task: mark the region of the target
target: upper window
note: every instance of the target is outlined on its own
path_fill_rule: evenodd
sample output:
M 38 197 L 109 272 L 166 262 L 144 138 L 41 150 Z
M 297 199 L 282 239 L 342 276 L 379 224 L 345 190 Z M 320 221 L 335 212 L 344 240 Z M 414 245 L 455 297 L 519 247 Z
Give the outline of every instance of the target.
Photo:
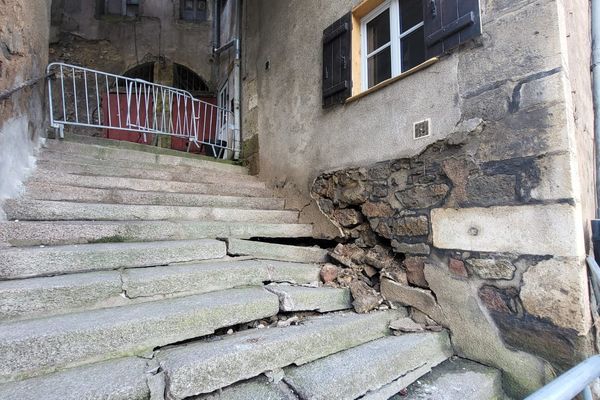
M 181 19 L 183 20 L 199 22 L 206 21 L 207 19 L 207 0 L 181 0 Z
M 124 16 L 135 17 L 139 15 L 139 8 L 140 0 L 98 0 L 99 10 L 101 15 L 119 15 Z
M 388 0 L 375 9 L 361 20 L 361 34 L 362 44 L 361 48 L 362 62 L 362 83 L 364 88 L 370 88 L 382 82 L 414 67 L 425 61 L 425 51 L 424 28 L 422 0 Z
M 142 64 L 138 65 L 130 69 L 123 74 L 125 77 L 135 79 L 141 79 L 148 82 L 154 82 L 154 63 L 152 62 Z

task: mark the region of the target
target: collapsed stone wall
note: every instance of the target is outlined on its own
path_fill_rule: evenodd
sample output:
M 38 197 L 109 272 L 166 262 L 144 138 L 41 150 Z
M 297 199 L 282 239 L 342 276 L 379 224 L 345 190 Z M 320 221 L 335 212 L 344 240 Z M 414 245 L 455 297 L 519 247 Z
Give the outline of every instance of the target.
M 507 158 L 502 160 L 484 161 L 475 156 L 473 150 L 496 146 L 497 132 L 484 120 L 472 119 L 463 122 L 448 138 L 433 144 L 415 157 L 380 162 L 363 168 L 349 168 L 322 174 L 313 182 L 312 193 L 322 212 L 341 229 L 343 241 L 331 254 L 341 268 L 323 272 L 329 285 L 349 286 L 358 300 L 355 309 L 365 312 L 378 306 L 384 300 L 410 306 L 414 318 L 425 324 L 440 324 L 452 330 L 453 343 L 458 354 L 504 370 L 509 392 L 522 396 L 542 384 L 550 366 L 563 371 L 592 351 L 588 330 L 586 308 L 586 283 L 581 283 L 582 260 L 565 256 L 559 242 L 570 239 L 561 230 L 574 234 L 569 226 L 546 222 L 537 218 L 575 209 L 573 199 L 566 197 L 551 201 L 540 199 L 539 194 L 547 184 L 560 185 L 549 173 L 548 158 L 543 155 Z M 502 221 L 518 219 L 512 230 L 502 225 Z M 514 147 L 526 145 L 519 138 Z M 529 251 L 518 243 L 530 243 Z

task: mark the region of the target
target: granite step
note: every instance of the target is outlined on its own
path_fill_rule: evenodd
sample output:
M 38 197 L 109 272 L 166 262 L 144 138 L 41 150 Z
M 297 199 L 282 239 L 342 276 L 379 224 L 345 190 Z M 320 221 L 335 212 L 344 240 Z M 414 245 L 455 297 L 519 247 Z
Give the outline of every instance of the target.
M 216 195 L 254 197 L 269 197 L 273 195 L 272 191 L 261 185 L 246 186 L 246 185 L 229 182 L 225 180 L 221 183 L 198 183 L 132 178 L 71 174 L 56 171 L 36 170 L 34 174 L 29 178 L 27 183 L 36 182 L 50 183 L 54 184 L 83 187 L 102 189 L 120 189 L 141 191 Z
M 70 201 L 84 203 L 133 204 L 140 205 L 200 206 L 209 207 L 278 210 L 283 209 L 285 204 L 284 199 L 269 197 L 249 197 L 208 195 L 188 193 L 179 193 L 148 191 L 150 192 L 122 189 L 100 188 L 91 188 L 56 184 L 48 182 L 37 181 L 30 181 L 26 186 L 25 197 L 29 199 L 59 201 Z
M 250 238 L 254 237 L 277 238 L 299 238 L 312 236 L 312 226 L 307 224 L 276 224 L 228 222 L 164 221 L 82 221 L 22 222 L 10 221 L 0 223 L 0 249 L 3 245 L 19 246 L 58 245 L 80 244 L 166 241 L 192 240 L 208 238 Z
M 194 264 L 83 273 L 57 276 L 6 281 L 0 282 L 0 321 L 19 320 L 104 308 L 121 306 L 170 298 L 207 293 L 248 286 L 262 286 L 264 282 L 291 282 L 299 284 L 315 284 L 319 278 L 319 267 L 315 265 L 270 261 L 251 260 L 241 261 L 228 260 L 206 262 Z M 349 308 L 350 300 L 349 292 L 332 295 L 338 290 L 330 289 L 331 295 L 317 293 L 319 289 L 312 295 L 294 296 L 296 310 L 307 304 L 306 310 L 321 308 L 327 311 Z
M 142 145 L 131 148 L 124 148 L 112 146 L 106 146 L 103 141 L 98 144 L 87 144 L 66 140 L 48 140 L 44 146 L 52 151 L 92 158 L 100 158 L 106 160 L 129 160 L 133 162 L 147 163 L 170 166 L 188 166 L 207 169 L 229 173 L 244 174 L 248 174 L 247 169 L 241 166 L 209 160 L 205 158 L 181 152 L 167 154 L 157 148 Z M 144 146 L 143 151 L 139 146 Z
M 285 368 L 284 380 L 300 398 L 315 400 L 353 400 L 359 397 L 363 400 L 386 400 L 450 357 L 453 352 L 447 332 L 410 334 L 382 338 L 310 363 L 302 366 Z
M 286 285 L 268 285 L 265 288 L 279 297 L 281 312 L 315 311 L 323 313 L 351 309 L 352 307 L 352 296 L 348 288 L 310 287 Z
M 298 212 L 285 210 L 266 210 L 227 208 L 150 205 L 134 205 L 91 203 L 78 203 L 74 202 L 18 199 L 14 200 L 8 200 L 2 205 L 8 220 L 33 221 L 122 221 L 137 220 L 154 221 L 169 220 L 241 222 L 252 222 L 290 224 L 298 222 Z
M 149 354 L 154 348 L 212 334 L 217 329 L 276 315 L 279 311 L 279 303 L 276 296 L 261 288 L 236 289 L 126 306 L 10 323 L 0 324 L 0 382 L 15 381 L 80 365 L 128 356 Z
M 192 262 L 215 259 L 226 257 L 226 242 L 210 239 L 200 240 L 172 241 L 129 243 L 106 243 L 48 247 L 0 248 L 0 280 L 18 279 L 45 276 L 50 276 L 84 272 L 111 270 L 126 268 L 151 267 L 175 263 Z
M 156 357 L 162 370 L 165 371 L 167 384 L 166 391 L 168 398 L 178 400 L 205 393 L 209 393 L 237 382 L 255 377 L 265 372 L 275 370 L 291 365 L 301 365 L 388 335 L 390 322 L 400 316 L 405 314 L 405 310 L 370 313 L 369 314 L 341 313 L 309 319 L 299 325 L 282 328 L 271 328 L 242 332 L 225 337 L 220 340 L 195 343 L 159 352 Z

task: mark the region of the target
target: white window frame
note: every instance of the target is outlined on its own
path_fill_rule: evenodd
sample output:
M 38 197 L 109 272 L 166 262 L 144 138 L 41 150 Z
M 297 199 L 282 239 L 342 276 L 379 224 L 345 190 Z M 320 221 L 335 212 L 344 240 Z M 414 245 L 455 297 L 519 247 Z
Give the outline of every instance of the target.
M 368 59 L 391 46 L 391 79 L 402 73 L 402 52 L 401 43 L 403 38 L 424 26 L 424 20 L 404 32 L 400 33 L 400 7 L 399 0 L 387 0 L 361 19 L 361 71 L 362 89 L 365 90 L 369 89 L 369 84 L 368 79 L 369 75 L 368 66 Z M 389 9 L 390 13 L 390 42 L 384 45 L 368 54 L 368 45 L 367 24 L 380 15 Z

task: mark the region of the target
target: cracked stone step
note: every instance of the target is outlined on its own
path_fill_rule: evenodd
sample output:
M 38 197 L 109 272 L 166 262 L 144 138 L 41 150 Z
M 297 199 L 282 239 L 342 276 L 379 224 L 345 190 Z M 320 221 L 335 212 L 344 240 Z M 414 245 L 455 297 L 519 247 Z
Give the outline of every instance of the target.
M 271 328 L 248 331 L 225 337 L 218 341 L 200 342 L 161 351 L 156 357 L 162 369 L 167 375 L 167 393 L 173 400 L 179 400 L 201 394 L 209 393 L 237 382 L 255 377 L 265 372 L 279 369 L 293 364 L 301 365 L 388 335 L 390 322 L 402 315 L 406 315 L 405 309 L 367 314 L 343 313 L 308 319 L 299 325 L 282 328 Z
M 352 308 L 352 297 L 348 288 L 341 289 L 325 287 L 310 287 L 283 285 L 269 285 L 265 288 L 279 297 L 280 305 L 280 310 L 284 312 L 309 311 L 317 311 L 322 313 L 334 311 L 344 310 Z
M 386 400 L 451 356 L 453 352 L 447 332 L 411 334 L 382 338 L 318 360 L 302 366 L 286 368 L 284 380 L 302 399 L 321 400 L 352 400 L 358 398 L 372 400 Z
M 286 223 L 298 223 L 298 212 L 283 210 L 266 210 L 200 207 L 177 206 L 108 204 L 67 202 L 59 201 L 47 201 L 20 199 L 15 200 L 6 200 L 3 206 L 6 217 L 10 220 L 35 221 L 65 221 L 72 220 L 81 221 L 85 220 L 96 221 L 119 221 L 142 220 L 154 221 L 163 220 L 191 220 L 237 222 Z
M 226 244 L 222 241 L 207 239 L 199 240 L 171 241 L 137 243 L 111 243 L 47 247 L 15 248 L 0 249 L 0 280 L 14 279 L 106 270 L 114 270 L 122 268 L 150 267 L 175 263 L 192 262 L 226 257 Z
M 0 324 L 0 382 L 13 381 L 48 373 L 67 368 L 132 355 L 143 355 L 158 347 L 212 334 L 217 329 L 276 315 L 279 311 L 278 297 L 261 288 L 245 288 L 132 305 L 128 306 L 83 312 L 33 320 Z
M 408 387 L 406 396 L 395 396 L 390 400 L 425 400 L 429 399 L 450 400 L 493 400 L 508 399 L 502 390 L 501 371 L 464 359 L 454 358 L 448 360 L 436 367 L 429 373 Z
M 68 201 L 90 203 L 102 203 L 152 205 L 191 206 L 255 209 L 268 209 L 275 210 L 284 208 L 285 203 L 284 199 L 268 197 L 219 196 L 185 193 L 155 192 L 146 192 L 122 189 L 101 189 L 55 184 L 47 182 L 30 181 L 26 186 L 26 198 L 41 200 Z
M 231 255 L 243 255 L 261 258 L 299 262 L 326 263 L 329 259 L 328 250 L 322 249 L 316 246 L 312 247 L 294 246 L 244 240 L 234 239 L 228 239 L 228 253 Z
M 4 399 L 25 400 L 99 400 L 103 399 L 118 400 L 148 400 L 150 396 L 150 391 L 146 380 L 148 375 L 148 362 L 144 359 L 132 357 L 85 366 L 75 369 L 67 370 L 44 376 L 0 385 L 0 398 Z
M 300 400 L 286 384 L 282 381 L 276 382 L 271 382 L 266 376 L 262 375 L 260 377 L 243 382 L 238 383 L 212 393 L 195 397 L 191 400 L 248 400 L 252 399 L 269 400 Z
M 183 182 L 145 179 L 71 174 L 54 171 L 36 170 L 34 174 L 29 178 L 28 183 L 33 182 L 45 182 L 64 185 L 94 188 L 135 190 L 138 191 L 154 191 L 159 192 L 238 196 L 261 197 L 267 197 L 272 196 L 273 192 L 265 187 L 257 187 L 238 184 L 222 184 Z
M 220 175 L 207 173 L 198 168 L 190 168 L 191 171 L 178 170 L 172 171 L 165 169 L 156 169 L 156 165 L 146 164 L 135 165 L 134 163 L 129 167 L 123 167 L 112 164 L 118 160 L 110 161 L 101 160 L 92 164 L 43 159 L 37 160 L 36 165 L 39 170 L 52 171 L 59 171 L 64 173 L 84 175 L 132 178 L 173 181 L 189 183 L 208 183 L 215 184 L 224 183 L 235 185 L 240 185 L 257 188 L 265 188 L 265 184 L 257 180 L 257 178 L 247 175 L 243 175 L 223 173 Z
M 292 282 L 300 284 L 316 283 L 319 278 L 319 267 L 315 265 L 269 261 L 250 260 L 246 261 L 226 261 L 208 262 L 190 265 L 177 265 L 162 267 L 142 268 L 120 271 L 95 272 L 16 280 L 0 282 L 0 320 L 25 319 L 103 308 L 122 306 L 162 299 L 166 297 L 178 297 L 219 291 L 238 287 L 253 286 L 262 286 L 264 282 Z M 322 306 L 330 311 L 340 309 L 339 300 L 333 296 L 321 298 Z
M 181 152 L 176 152 L 167 154 L 155 147 L 142 145 L 125 148 L 120 148 L 120 146 L 109 146 L 103 145 L 108 142 L 101 142 L 97 144 L 85 144 L 67 140 L 62 141 L 56 140 L 48 140 L 44 146 L 53 151 L 69 154 L 75 154 L 86 157 L 100 158 L 106 160 L 129 160 L 133 162 L 147 163 L 172 166 L 189 166 L 231 173 L 244 174 L 248 174 L 247 168 L 227 163 L 209 160 L 194 155 Z M 153 151 L 157 153 L 149 152 Z
M 0 223 L 0 245 L 23 246 L 80 244 L 99 243 L 142 242 L 185 240 L 191 240 L 209 238 L 245 238 L 258 237 L 285 238 L 290 237 L 299 238 L 312 236 L 312 225 L 304 224 L 273 224 L 255 223 L 176 221 L 65 221 L 39 222 L 22 222 L 10 221 Z

